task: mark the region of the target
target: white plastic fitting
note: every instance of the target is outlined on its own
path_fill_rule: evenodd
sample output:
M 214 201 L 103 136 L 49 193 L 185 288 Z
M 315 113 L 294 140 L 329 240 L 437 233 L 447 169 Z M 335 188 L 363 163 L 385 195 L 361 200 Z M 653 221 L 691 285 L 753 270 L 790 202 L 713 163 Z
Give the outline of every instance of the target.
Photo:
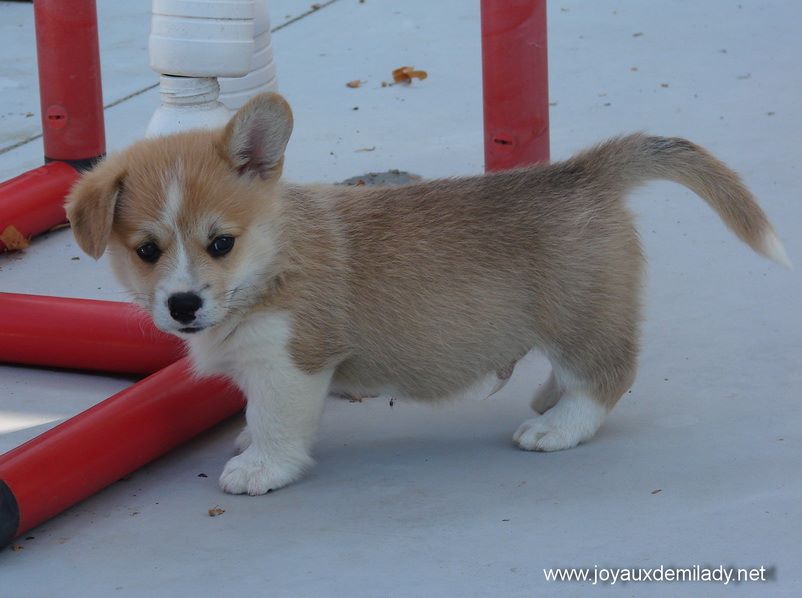
M 154 137 L 199 128 L 213 129 L 224 126 L 232 116 L 227 107 L 218 101 L 219 85 L 215 78 L 180 77 L 161 75 L 160 80 L 161 105 L 156 111 L 149 122 L 146 132 L 146 137 Z
M 190 77 L 242 77 L 250 72 L 254 46 L 254 27 L 255 5 L 254 0 L 152 0 L 151 32 L 149 39 L 150 66 L 155 71 L 162 74 Z
M 232 110 L 237 110 L 253 96 L 262 92 L 278 90 L 275 65 L 273 56 L 267 0 L 255 0 L 255 17 L 254 21 L 255 41 L 251 70 L 246 76 L 235 78 L 220 78 L 220 101 Z

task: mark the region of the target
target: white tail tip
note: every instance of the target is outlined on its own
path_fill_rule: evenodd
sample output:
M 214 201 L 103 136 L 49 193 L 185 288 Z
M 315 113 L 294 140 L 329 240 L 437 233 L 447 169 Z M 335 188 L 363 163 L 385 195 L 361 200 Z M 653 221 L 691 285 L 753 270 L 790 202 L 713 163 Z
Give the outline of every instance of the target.
M 764 235 L 760 251 L 766 257 L 784 266 L 789 269 L 793 269 L 793 266 L 782 243 L 772 229 L 769 229 Z

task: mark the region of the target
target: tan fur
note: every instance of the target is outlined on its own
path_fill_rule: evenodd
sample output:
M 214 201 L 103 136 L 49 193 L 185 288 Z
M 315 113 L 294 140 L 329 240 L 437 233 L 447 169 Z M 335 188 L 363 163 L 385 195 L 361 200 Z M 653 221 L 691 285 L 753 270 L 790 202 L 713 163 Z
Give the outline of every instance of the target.
M 226 322 L 258 310 L 285 310 L 293 316 L 292 356 L 298 368 L 311 372 L 336 365 L 334 386 L 364 393 L 387 391 L 420 399 L 451 397 L 487 374 L 506 370 L 531 349 L 538 348 L 600 403 L 610 409 L 633 381 L 638 347 L 639 297 L 643 260 L 633 220 L 623 201 L 631 189 L 652 178 L 665 178 L 686 185 L 704 198 L 740 238 L 759 252 L 772 232 L 766 217 L 734 173 L 698 146 L 682 139 L 632 135 L 608 141 L 563 162 L 488 175 L 433 181 L 388 188 L 289 185 L 279 181 L 284 144 L 292 123 L 288 106 L 276 96 L 261 96 L 244 108 L 223 132 L 194 132 L 143 141 L 107 160 L 83 178 L 70 195 L 67 208 L 79 245 L 93 257 L 102 254 L 107 238 L 119 276 L 147 308 L 162 268 L 143 263 L 133 253 L 146 238 L 158 239 L 169 262 L 172 239 L 181 234 L 192 249 L 189 258 L 195 268 L 202 269 L 220 297 L 231 291 L 231 273 L 248 261 L 261 260 L 259 282 L 230 302 Z M 163 223 L 165 178 L 179 171 L 184 199 L 173 230 Z M 214 261 L 203 252 L 216 219 L 238 240 L 233 252 L 223 260 Z M 260 133 L 279 140 L 262 153 L 242 149 L 242 141 L 259 115 L 267 120 Z M 553 375 L 534 400 L 533 407 L 541 413 L 556 404 L 564 390 Z

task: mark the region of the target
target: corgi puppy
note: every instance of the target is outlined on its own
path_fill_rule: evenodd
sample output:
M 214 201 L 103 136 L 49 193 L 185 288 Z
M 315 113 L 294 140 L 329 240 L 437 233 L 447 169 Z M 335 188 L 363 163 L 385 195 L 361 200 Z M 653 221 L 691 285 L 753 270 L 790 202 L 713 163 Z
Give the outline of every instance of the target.
M 454 396 L 490 373 L 505 381 L 520 358 L 537 347 L 549 358 L 554 371 L 533 397 L 534 416 L 521 424 L 512 438 L 522 450 L 553 451 L 570 448 L 591 438 L 635 377 L 643 256 L 625 199 L 632 189 L 651 179 L 667 179 L 685 185 L 706 201 L 733 232 L 756 252 L 788 266 L 788 259 L 767 218 L 736 174 L 699 146 L 683 139 L 633 135 L 612 139 L 562 162 L 484 175 L 416 183 L 398 187 L 300 186 L 279 179 L 293 121 L 289 105 L 278 94 L 263 94 L 249 101 L 222 130 L 189 132 L 144 140 L 104 160 L 75 185 L 65 205 L 78 245 L 95 259 L 108 250 L 114 273 L 161 329 L 185 339 L 196 373 L 228 375 L 247 396 L 246 428 L 237 440 L 241 452 L 228 461 L 219 480 L 224 492 L 259 495 L 296 481 L 309 466 L 325 398 L 332 391 L 402 396 L 430 401 Z

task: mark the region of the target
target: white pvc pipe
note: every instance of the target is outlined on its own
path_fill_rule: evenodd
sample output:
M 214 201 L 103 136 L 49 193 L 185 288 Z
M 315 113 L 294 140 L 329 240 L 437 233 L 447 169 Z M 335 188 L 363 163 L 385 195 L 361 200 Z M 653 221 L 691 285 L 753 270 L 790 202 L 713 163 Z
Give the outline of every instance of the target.
M 158 73 L 179 76 L 195 77 L 244 76 L 251 70 L 251 61 L 254 49 L 254 25 L 255 7 L 254 0 L 152 0 L 151 34 L 149 38 L 150 67 Z
M 267 0 L 255 0 L 255 44 L 251 70 L 246 76 L 237 78 L 220 78 L 220 101 L 232 110 L 237 110 L 254 95 L 262 92 L 278 90 L 275 64 L 274 60 L 270 29 L 270 21 L 267 6 Z
M 154 137 L 199 128 L 217 128 L 225 125 L 231 117 L 230 111 L 218 100 L 219 86 L 216 78 L 177 77 L 162 74 L 160 81 L 160 89 L 161 104 L 152 117 L 146 131 L 146 137 Z
M 227 123 L 231 113 L 218 99 L 220 89 L 217 76 L 242 77 L 251 72 L 255 46 L 254 37 L 255 0 L 153 0 L 149 51 L 151 68 L 160 74 L 160 89 L 161 105 L 154 114 L 148 126 L 146 135 L 151 137 L 196 128 L 215 128 Z

